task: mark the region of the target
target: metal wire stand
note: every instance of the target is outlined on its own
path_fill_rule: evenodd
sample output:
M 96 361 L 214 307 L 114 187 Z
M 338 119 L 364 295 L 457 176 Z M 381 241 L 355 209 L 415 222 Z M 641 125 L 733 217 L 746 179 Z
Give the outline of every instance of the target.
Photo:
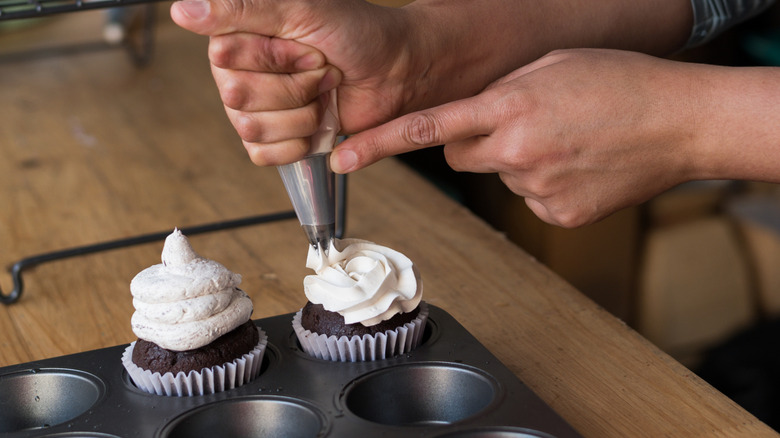
M 170 229 L 165 231 L 145 234 L 132 237 L 44 253 L 24 258 L 11 265 L 8 269 L 12 276 L 14 287 L 10 293 L 4 294 L 0 287 L 0 302 L 7 305 L 17 302 L 22 296 L 24 285 L 22 277 L 22 271 L 43 263 L 110 250 L 123 248 L 141 244 L 164 240 L 170 233 Z M 182 233 L 186 235 L 192 235 L 235 228 L 276 222 L 285 220 L 296 219 L 296 215 L 293 210 L 256 216 L 239 219 L 181 228 Z M 344 236 L 346 219 L 347 175 L 337 175 L 337 210 L 336 237 L 340 238 Z
M 153 51 L 154 33 L 154 27 L 156 20 L 156 9 L 153 3 L 161 0 L 7 0 L 0 0 L 0 22 L 11 20 L 39 18 L 57 14 L 107 8 L 123 8 L 138 5 L 129 22 L 123 23 L 127 34 L 121 44 L 127 51 L 135 65 L 141 67 L 147 65 L 150 60 Z M 111 48 L 108 43 L 101 45 L 84 45 L 80 49 Z M 78 49 L 70 48 L 70 50 L 62 50 L 62 52 L 70 52 Z
M 118 7 L 154 2 L 159 0 L 47 0 L 0 0 L 0 20 L 5 20 L 25 18 L 33 18 L 68 12 L 74 12 L 101 8 Z
M 24 258 L 14 263 L 8 268 L 13 280 L 13 289 L 6 295 L 0 287 L 0 302 L 7 305 L 17 302 L 21 298 L 24 288 L 22 272 L 26 269 L 48 262 L 162 240 L 169 234 L 170 230 L 158 232 L 40 254 Z M 0 21 L 6 20 L 41 17 L 49 15 L 102 8 L 119 7 L 145 3 L 152 3 L 158 0 L 0 0 Z M 129 34 L 125 44 L 134 62 L 140 66 L 147 64 L 151 56 L 153 44 L 154 9 L 152 4 L 146 6 L 140 34 Z M 278 213 L 274 213 L 202 225 L 180 228 L 184 234 L 190 235 L 287 220 L 296 218 L 295 212 L 291 210 Z M 336 237 L 343 237 L 345 229 L 347 182 L 346 175 L 337 175 L 336 187 L 337 191 L 336 196 L 337 210 Z

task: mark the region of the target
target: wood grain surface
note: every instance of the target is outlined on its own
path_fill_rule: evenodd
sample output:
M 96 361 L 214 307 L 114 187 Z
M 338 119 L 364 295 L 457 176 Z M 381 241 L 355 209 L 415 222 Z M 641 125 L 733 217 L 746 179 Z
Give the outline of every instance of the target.
M 100 39 L 101 12 L 63 15 L 0 37 L 0 264 L 5 266 L 33 254 L 143 234 L 291 209 L 276 169 L 253 167 L 224 113 L 207 64 L 207 40 L 173 26 L 162 8 L 153 61 L 147 68 L 135 68 L 123 49 L 73 50 L 64 48 Z M 425 284 L 425 299 L 449 312 L 528 385 L 586 437 L 748 437 L 778 435 L 595 304 L 490 227 L 395 160 L 386 160 L 349 177 L 347 235 L 375 241 L 407 254 L 418 266 Z M 159 261 L 162 242 L 157 242 L 42 264 L 24 272 L 25 292 L 19 303 L 0 307 L 0 367 L 126 343 L 134 339 L 129 323 L 133 310 L 128 284 L 137 272 Z M 302 282 L 307 245 L 297 221 L 289 220 L 190 237 L 195 250 L 243 275 L 242 287 L 253 298 L 255 319 L 296 311 L 303 303 Z M 1 273 L 0 286 L 6 294 L 12 287 L 10 275 Z M 60 48 L 42 51 L 30 41 Z

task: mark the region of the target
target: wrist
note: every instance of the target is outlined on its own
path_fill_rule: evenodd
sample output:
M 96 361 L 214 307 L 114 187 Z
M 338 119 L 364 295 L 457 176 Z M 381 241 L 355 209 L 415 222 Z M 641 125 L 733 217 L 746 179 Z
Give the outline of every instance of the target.
M 518 35 L 520 26 L 508 22 L 522 20 L 523 14 L 516 12 L 496 13 L 497 9 L 520 9 L 501 5 L 506 2 L 462 0 L 417 0 L 403 8 L 409 31 L 407 37 L 410 68 L 406 80 L 406 97 L 402 111 L 406 113 L 427 108 L 451 101 L 473 96 L 483 90 L 487 85 L 523 64 L 531 61 L 546 51 L 540 50 L 532 52 L 518 42 L 526 40 Z
M 750 180 L 779 183 L 780 178 L 777 165 L 780 161 L 780 114 L 776 108 L 776 103 L 780 98 L 780 69 L 768 67 L 732 67 L 700 66 L 698 100 L 697 132 L 694 151 L 697 158 L 696 179 L 729 179 Z
M 403 110 L 407 112 L 426 108 L 449 101 L 472 96 L 494 81 L 553 50 L 578 47 L 616 48 L 655 54 L 667 54 L 682 47 L 691 31 L 691 7 L 688 0 L 677 0 L 662 8 L 652 1 L 625 2 L 621 0 L 594 3 L 590 2 L 573 3 L 567 0 L 517 0 L 510 2 L 495 0 L 416 0 L 403 8 L 409 32 L 405 37 L 409 43 L 410 69 L 406 84 L 408 91 Z

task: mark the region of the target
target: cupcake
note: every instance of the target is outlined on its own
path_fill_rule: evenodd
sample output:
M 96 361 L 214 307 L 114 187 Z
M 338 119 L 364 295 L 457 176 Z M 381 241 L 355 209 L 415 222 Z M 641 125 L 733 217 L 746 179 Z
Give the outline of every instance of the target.
M 422 300 L 422 283 L 419 273 L 409 258 L 397 251 L 368 241 L 356 239 L 344 239 L 333 241 L 326 255 L 310 247 L 306 265 L 316 273 L 304 278 L 304 292 L 309 302 L 293 317 L 293 328 L 304 351 L 311 356 L 331 361 L 367 361 L 383 359 L 408 352 L 419 345 L 428 315 L 427 305 Z
M 147 268 L 134 277 L 130 285 L 135 311 L 131 320 L 132 329 L 138 338 L 124 352 L 122 362 L 134 384 L 146 392 L 162 395 L 186 396 L 209 394 L 234 388 L 250 381 L 258 375 L 267 340 L 267 335 L 250 320 L 253 306 L 250 298 L 239 287 L 241 276 L 230 271 L 218 262 L 206 259 L 195 253 L 186 237 L 177 229 L 166 238 L 162 254 L 162 263 Z

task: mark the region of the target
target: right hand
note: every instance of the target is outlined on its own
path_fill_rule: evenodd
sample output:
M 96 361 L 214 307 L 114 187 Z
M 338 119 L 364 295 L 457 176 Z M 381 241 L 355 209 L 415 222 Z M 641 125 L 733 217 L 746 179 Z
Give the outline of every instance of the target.
M 326 101 L 322 96 L 337 85 L 342 130 L 346 133 L 356 132 L 391 119 L 401 111 L 408 73 L 412 69 L 403 16 L 398 9 L 381 7 L 361 1 L 257 0 L 184 0 L 173 4 L 170 15 L 177 24 L 196 33 L 210 36 L 209 53 L 213 74 L 228 116 L 241 138 L 253 162 L 258 165 L 277 165 L 297 161 L 308 151 L 309 137 L 318 128 Z

